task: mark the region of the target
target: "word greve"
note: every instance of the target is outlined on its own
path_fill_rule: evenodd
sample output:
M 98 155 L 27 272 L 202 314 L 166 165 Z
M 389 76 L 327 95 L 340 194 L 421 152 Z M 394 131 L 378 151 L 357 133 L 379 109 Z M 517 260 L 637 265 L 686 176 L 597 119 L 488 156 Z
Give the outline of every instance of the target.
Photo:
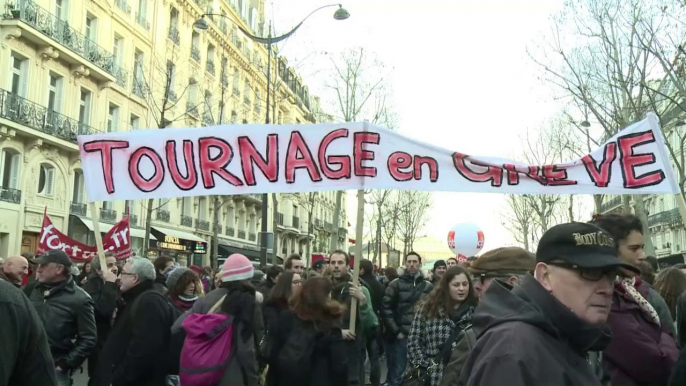
M 664 193 L 677 191 L 656 117 L 650 115 L 644 120 L 636 123 L 617 134 L 597 150 L 577 160 L 549 165 L 526 165 L 493 157 L 477 157 L 432 146 L 384 129 L 363 123 L 308 125 L 239 125 L 184 129 L 147 130 L 79 136 L 80 153 L 89 197 L 97 201 L 144 198 L 160 198 L 215 194 L 271 193 L 295 191 L 302 192 L 341 189 L 402 189 L 516 193 L 616 193 Z

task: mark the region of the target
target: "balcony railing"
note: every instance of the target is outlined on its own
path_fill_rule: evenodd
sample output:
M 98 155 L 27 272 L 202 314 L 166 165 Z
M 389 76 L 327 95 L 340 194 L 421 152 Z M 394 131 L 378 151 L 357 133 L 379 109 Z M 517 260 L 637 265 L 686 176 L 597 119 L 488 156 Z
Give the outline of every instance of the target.
M 663 224 L 670 225 L 679 225 L 683 223 L 681 217 L 677 208 L 675 208 L 670 210 L 661 212 L 648 216 L 648 225 L 651 226 Z
M 277 224 L 283 226 L 284 224 L 284 215 L 282 213 L 278 213 L 277 216 Z
M 235 236 L 235 229 L 231 227 L 227 227 L 226 229 L 226 233 L 224 233 L 228 236 L 233 237 Z
M 192 59 L 199 63 L 200 63 L 200 52 L 199 48 L 195 46 L 191 46 L 191 50 L 190 55 Z
M 169 29 L 168 37 L 171 41 L 177 45 L 181 44 L 180 43 L 180 36 L 179 31 L 177 27 L 172 25 Z
M 4 118 L 23 125 L 71 142 L 76 143 L 76 139 L 77 135 L 82 135 L 93 134 L 101 132 L 90 126 L 56 112 L 49 110 L 45 107 L 2 89 L 0 89 L 0 117 Z
M 41 7 L 31 0 L 23 0 L 18 2 L 18 6 L 20 11 L 20 20 L 30 25 L 42 33 L 84 58 L 111 75 L 115 76 L 114 67 L 114 58 L 112 54 L 91 40 L 81 33 L 70 27 L 68 23 L 60 19 Z
M 300 225 L 299 221 L 299 217 L 297 216 L 293 216 L 292 221 L 292 227 L 298 229 L 299 229 L 299 225 Z
M 249 233 L 248 236 L 248 240 L 254 242 L 256 242 L 257 238 L 257 235 L 254 233 Z
M 207 60 L 206 65 L 206 71 L 211 74 L 214 75 L 215 75 L 215 66 L 213 61 L 211 60 Z
M 84 203 L 75 202 L 71 202 L 70 209 L 70 213 L 76 215 L 86 216 L 87 214 L 87 205 Z
M 131 8 L 126 1 L 127 0 L 115 0 L 115 5 L 121 10 L 125 13 L 130 15 L 131 13 Z
M 145 86 L 144 82 L 138 79 L 134 76 L 132 84 L 132 93 L 137 96 L 141 98 L 145 98 Z
M 333 224 L 329 222 L 325 222 L 325 229 L 329 232 L 333 233 Z
M 196 228 L 200 230 L 209 231 L 210 227 L 210 225 L 209 221 L 198 219 L 196 219 L 195 222 Z
M 137 225 L 138 223 L 138 215 L 134 214 L 132 215 L 130 215 L 130 225 Z
M 0 188 L 0 201 L 10 202 L 11 203 L 20 204 L 21 202 L 21 198 L 22 194 L 21 190 L 8 188 Z
M 157 209 L 156 218 L 159 221 L 167 222 L 167 224 L 170 220 L 170 212 L 167 210 Z
M 216 229 L 218 234 L 221 234 L 223 230 L 223 226 L 220 224 L 215 224 L 214 226 Z
M 142 27 L 147 30 L 150 30 L 150 24 L 147 19 L 147 17 L 146 15 L 142 15 L 138 13 L 136 13 L 136 18 L 137 24 L 138 24 Z
M 323 228 L 323 223 L 321 219 L 314 219 L 313 224 L 314 222 L 314 227 L 319 229 Z
M 197 104 L 194 103 L 190 101 L 188 101 L 187 106 L 187 113 L 193 117 L 197 119 L 199 118 L 199 112 Z
M 107 221 L 116 221 L 117 215 L 117 211 L 111 209 L 101 208 L 100 212 L 100 216 L 102 220 Z
M 237 235 L 238 238 L 241 239 L 245 239 L 246 237 L 246 231 L 244 230 L 238 230 Z
M 608 201 L 601 204 L 600 209 L 601 213 L 605 213 L 621 205 L 622 205 L 622 196 L 618 196 L 614 197 Z
M 127 86 L 127 82 L 129 74 L 128 71 L 116 65 L 115 64 L 113 68 L 114 70 L 116 80 L 116 84 L 122 87 L 122 88 L 126 88 Z
M 168 92 L 167 96 L 169 101 L 170 101 L 173 103 L 177 102 L 178 98 L 174 90 L 169 89 Z
M 192 217 L 183 215 L 181 217 L 181 221 L 180 221 L 182 226 L 192 227 L 193 225 L 193 221 Z
M 207 109 L 203 114 L 202 121 L 203 125 L 208 126 L 212 126 L 215 124 L 211 111 L 207 111 Z

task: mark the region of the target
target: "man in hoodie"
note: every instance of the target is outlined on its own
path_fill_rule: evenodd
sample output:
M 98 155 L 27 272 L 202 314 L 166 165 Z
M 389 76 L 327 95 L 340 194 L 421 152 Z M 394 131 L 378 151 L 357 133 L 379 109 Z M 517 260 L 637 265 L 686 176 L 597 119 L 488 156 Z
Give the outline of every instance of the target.
M 478 339 L 462 371 L 461 382 L 466 385 L 512 386 L 539 385 L 580 385 L 589 386 L 602 384 L 586 357 L 587 352 L 602 350 L 609 342 L 609 331 L 605 325 L 611 310 L 613 285 L 618 281 L 620 275 L 639 273 L 634 266 L 622 263 L 617 256 L 617 246 L 610 234 L 592 224 L 568 223 L 552 227 L 541 238 L 538 246 L 534 276 L 526 275 L 518 286 L 508 290 L 497 281 L 492 283 L 471 320 Z
M 365 333 L 372 331 L 378 326 L 378 320 L 373 312 L 371 296 L 363 281 L 359 283 L 353 283 L 349 265 L 349 257 L 347 253 L 341 250 L 335 250 L 330 255 L 331 279 L 334 285 L 330 296 L 346 305 L 348 309 L 343 319 L 342 332 L 343 338 L 347 341 L 348 367 L 348 386 L 364 386 Z M 350 311 L 353 297 L 358 299 L 358 311 L 356 315 L 356 325 L 354 330 L 350 329 L 351 316 Z
M 401 276 L 389 283 L 382 301 L 382 312 L 386 328 L 388 375 L 389 383 L 398 386 L 407 365 L 407 337 L 414 318 L 414 308 L 417 302 L 430 292 L 433 288 L 432 284 L 426 281 L 421 271 L 421 256 L 415 252 L 409 252 L 405 260 L 405 270 Z

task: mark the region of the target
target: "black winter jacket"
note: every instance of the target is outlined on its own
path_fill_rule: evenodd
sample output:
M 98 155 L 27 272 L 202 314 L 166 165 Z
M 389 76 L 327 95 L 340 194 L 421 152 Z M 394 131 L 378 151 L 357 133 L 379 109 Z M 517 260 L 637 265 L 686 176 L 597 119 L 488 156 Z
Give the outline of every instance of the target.
M 126 385 L 149 386 L 165 386 L 168 366 L 165 362 L 163 353 L 168 352 L 173 321 L 172 307 L 163 297 L 153 293 L 153 281 L 145 280 L 121 295 L 127 304 L 117 312 L 117 317 L 113 328 L 101 353 L 95 379 L 92 383 L 98 385 L 122 386 Z
M 20 385 L 43 386 L 56 386 L 55 366 L 50 351 L 45 331 L 39 318 L 26 296 L 11 284 L 0 280 L 0 325 L 2 338 L 0 346 L 0 385 L 5 386 Z
M 117 301 L 119 293 L 119 289 L 117 284 L 113 282 L 106 282 L 95 273 L 90 274 L 88 280 L 82 287 L 91 297 L 94 303 L 94 311 L 97 330 L 97 348 L 101 350 L 106 341 L 111 328 L 112 318 L 117 307 Z
M 578 317 L 548 292 L 529 274 L 520 285 L 509 291 L 497 282 L 491 285 L 472 318 L 473 329 L 478 339 L 463 367 L 460 384 L 470 386 L 584 385 L 589 386 L 602 384 L 587 357 L 588 351 L 601 351 L 609 342 L 609 331 L 602 327 L 593 326 Z
M 363 276 L 359 276 L 365 284 L 369 291 L 371 296 L 372 306 L 375 313 L 380 316 L 385 289 L 384 285 L 379 281 L 377 280 L 375 276 L 370 273 L 368 273 Z
M 429 293 L 433 288 L 432 284 L 425 280 L 423 275 L 420 271 L 417 276 L 413 276 L 407 273 L 391 282 L 386 289 L 382 303 L 382 312 L 386 328 L 386 335 L 390 337 L 394 337 L 401 333 L 408 337 L 414 316 L 414 308 L 417 302 Z
M 46 331 L 50 348 L 55 364 L 64 369 L 73 370 L 82 365 L 96 345 L 97 333 L 94 315 L 94 306 L 91 297 L 80 287 L 76 285 L 74 278 L 71 277 L 65 281 L 50 289 L 37 282 L 31 286 L 27 286 L 25 291 L 41 320 Z

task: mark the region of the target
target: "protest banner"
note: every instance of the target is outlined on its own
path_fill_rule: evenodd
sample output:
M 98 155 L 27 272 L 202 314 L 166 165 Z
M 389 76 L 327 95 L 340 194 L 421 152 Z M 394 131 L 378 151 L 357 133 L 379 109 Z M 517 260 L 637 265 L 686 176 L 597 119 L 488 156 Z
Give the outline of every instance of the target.
M 624 129 L 590 154 L 576 160 L 549 165 L 527 165 L 496 157 L 474 156 L 433 146 L 366 123 L 295 125 L 228 125 L 211 127 L 103 133 L 77 137 L 89 200 L 97 201 L 179 197 L 184 196 L 303 192 L 331 190 L 394 189 L 531 194 L 638 194 L 675 193 L 679 192 L 656 116 L 650 113 L 645 119 Z
M 86 245 L 70 238 L 55 228 L 48 216 L 44 214 L 43 222 L 38 245 L 38 255 L 52 249 L 56 249 L 63 250 L 74 262 L 85 262 L 90 261 L 99 254 L 97 246 Z M 110 229 L 103 237 L 103 247 L 104 251 L 110 251 L 114 253 L 117 260 L 127 259 L 131 255 L 130 238 L 129 217 L 127 215 Z

